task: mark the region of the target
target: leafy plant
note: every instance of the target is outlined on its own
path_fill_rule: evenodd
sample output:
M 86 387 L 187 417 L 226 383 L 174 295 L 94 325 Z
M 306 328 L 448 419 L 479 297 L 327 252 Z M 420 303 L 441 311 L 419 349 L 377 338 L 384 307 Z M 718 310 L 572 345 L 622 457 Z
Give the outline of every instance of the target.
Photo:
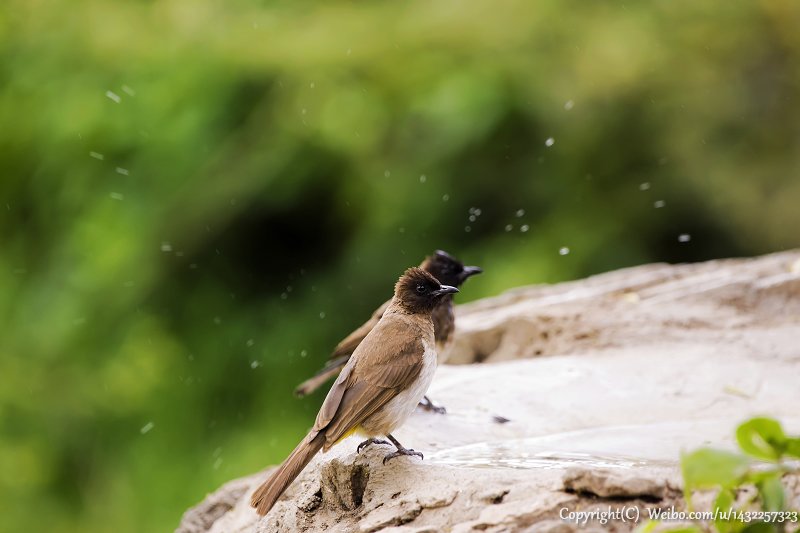
M 798 522 L 798 511 L 787 509 L 787 500 L 781 480 L 785 474 L 800 471 L 796 464 L 792 465 L 790 460 L 800 458 L 800 437 L 788 437 L 779 422 L 771 418 L 757 417 L 744 422 L 736 429 L 736 440 L 742 453 L 703 448 L 681 455 L 681 467 L 688 513 L 694 512 L 692 494 L 696 491 L 716 489 L 718 493 L 711 510 L 713 517 L 707 521 L 695 517 L 691 526 L 684 525 L 666 530 L 672 533 L 682 532 L 695 533 L 715 530 L 720 533 L 732 533 L 779 532 L 785 530 L 785 523 Z M 755 488 L 754 495 L 739 502 L 738 496 L 749 487 Z M 659 522 L 649 522 L 639 529 L 640 532 L 653 531 Z

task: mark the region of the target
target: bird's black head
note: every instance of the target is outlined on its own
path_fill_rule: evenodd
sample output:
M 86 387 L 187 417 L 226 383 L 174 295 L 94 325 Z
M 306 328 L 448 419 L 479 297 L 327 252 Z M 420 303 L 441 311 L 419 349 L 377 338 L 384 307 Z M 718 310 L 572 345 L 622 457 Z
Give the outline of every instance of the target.
M 422 263 L 421 268 L 432 274 L 441 283 L 453 286 L 458 287 L 468 278 L 473 275 L 481 273 L 482 269 L 476 266 L 464 266 L 462 262 L 442 250 L 437 250 Z
M 411 267 L 401 276 L 395 286 L 395 297 L 405 309 L 412 313 L 430 313 L 445 295 L 459 292 L 456 287 L 440 284 L 438 280 L 421 268 Z

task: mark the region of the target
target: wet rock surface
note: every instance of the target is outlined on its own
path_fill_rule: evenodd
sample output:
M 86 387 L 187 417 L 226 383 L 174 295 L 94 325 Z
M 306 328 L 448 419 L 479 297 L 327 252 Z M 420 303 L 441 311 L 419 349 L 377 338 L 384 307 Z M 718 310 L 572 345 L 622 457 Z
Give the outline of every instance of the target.
M 347 439 L 328 453 L 317 456 L 265 519 L 259 519 L 249 506 L 249 493 L 265 478 L 268 471 L 228 483 L 185 514 L 178 532 L 358 531 L 413 532 L 633 530 L 635 521 L 577 524 L 562 519 L 564 511 L 633 507 L 642 511 L 650 507 L 682 506 L 677 462 L 681 451 L 707 445 L 732 449 L 735 425 L 750 416 L 764 414 L 780 419 L 789 433 L 800 433 L 800 388 L 800 252 L 793 251 L 752 259 L 716 261 L 689 265 L 646 265 L 558 285 L 526 287 L 457 308 L 458 329 L 449 364 L 440 368 L 429 395 L 448 409 L 446 416 L 419 411 L 395 434 L 401 442 L 425 453 L 425 460 L 403 457 L 382 465 L 389 447 L 375 445 L 356 455 L 357 438 Z M 791 501 L 800 501 L 799 480 L 786 478 Z

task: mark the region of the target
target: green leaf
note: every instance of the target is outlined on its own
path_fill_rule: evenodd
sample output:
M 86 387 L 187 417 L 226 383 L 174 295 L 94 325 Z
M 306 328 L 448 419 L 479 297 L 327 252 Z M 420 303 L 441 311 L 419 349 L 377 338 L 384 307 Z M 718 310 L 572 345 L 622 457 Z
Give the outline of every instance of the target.
M 777 525 L 773 523 L 759 522 L 755 522 L 748 525 L 743 529 L 741 533 L 776 533 L 778 529 Z
M 779 511 L 783 510 L 785 501 L 785 495 L 783 486 L 781 482 L 781 474 L 776 472 L 761 481 L 757 486 L 762 503 L 762 509 L 765 511 Z
M 736 433 L 737 441 L 742 451 L 756 458 L 774 461 L 779 460 L 787 446 L 787 438 L 779 422 L 773 419 L 760 417 L 749 420 L 738 427 Z
M 732 490 L 723 488 L 720 491 L 715 501 L 714 508 L 719 510 L 720 513 L 724 513 L 732 509 L 735 498 Z M 719 533 L 729 533 L 735 530 L 734 526 L 737 525 L 731 520 L 725 520 L 720 517 L 716 519 L 714 525 Z
M 748 457 L 735 453 L 707 448 L 702 448 L 691 453 L 683 455 L 681 461 L 685 490 L 689 494 L 691 490 L 717 487 L 728 488 L 735 486 L 746 473 L 751 461 Z
M 787 438 L 784 453 L 786 455 L 797 458 L 800 458 L 800 438 Z
M 648 520 L 636 528 L 632 533 L 651 533 L 660 525 L 659 521 L 652 520 Z

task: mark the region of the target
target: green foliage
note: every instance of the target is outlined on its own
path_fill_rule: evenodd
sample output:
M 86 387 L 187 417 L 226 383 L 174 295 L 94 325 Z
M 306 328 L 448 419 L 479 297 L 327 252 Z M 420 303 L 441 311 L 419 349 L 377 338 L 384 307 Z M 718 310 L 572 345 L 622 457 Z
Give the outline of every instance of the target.
M 795 438 L 787 437 L 778 421 L 758 416 L 743 423 L 736 429 L 736 437 L 743 454 L 707 448 L 703 448 L 682 456 L 681 465 L 687 507 L 692 510 L 692 494 L 699 490 L 714 489 L 718 491 L 712 511 L 716 510 L 718 515 L 712 523 L 718 533 L 782 531 L 789 517 L 786 498 L 781 478 L 788 472 L 797 472 L 797 468 L 785 463 L 790 456 L 786 451 Z M 736 501 L 740 491 L 747 486 L 755 486 L 756 493 L 751 501 L 743 503 Z M 755 519 L 744 519 L 731 515 L 730 511 L 750 513 Z M 762 517 L 751 513 L 757 509 L 774 515 Z M 675 528 L 665 530 L 673 533 L 684 530 Z M 793 510 L 791 516 L 797 517 L 797 510 Z M 702 525 L 696 525 L 697 530 L 703 530 Z M 783 516 L 782 520 L 776 521 L 776 516 Z
M 661 522 L 654 520 L 648 520 L 637 527 L 634 531 L 636 533 L 652 533 L 656 531 L 664 531 L 664 528 L 659 529 Z M 703 531 L 699 526 L 693 525 L 686 525 L 682 526 L 678 526 L 667 529 L 671 533 L 700 533 Z
M 71 532 L 116 530 L 120 533 L 169 530 L 183 511 L 225 481 L 282 459 L 308 427 L 325 392 L 300 402 L 290 396 L 294 386 L 322 363 L 332 346 L 387 298 L 398 274 L 438 247 L 486 269 L 457 296 L 461 303 L 523 284 L 559 281 L 651 261 L 690 261 L 769 252 L 798 245 L 800 180 L 796 125 L 800 123 L 800 54 L 796 2 L 698 2 L 622 3 L 558 1 L 470 3 L 392 2 L 301 4 L 253 0 L 209 1 L 6 0 L 0 4 L 0 356 L 0 530 Z M 798 456 L 800 443 L 788 441 L 783 453 Z
M 784 454 L 788 441 L 779 423 L 773 419 L 765 418 L 754 418 L 739 426 L 736 432 L 736 438 L 741 450 L 751 456 L 761 459 L 773 461 L 778 459 Z
M 750 462 L 748 458 L 735 453 L 707 448 L 703 448 L 683 456 L 681 460 L 682 472 L 686 490 L 702 489 L 717 487 L 729 488 L 737 484 L 748 469 Z
M 714 509 L 718 509 L 721 511 L 726 511 L 734 508 L 735 496 L 733 488 L 721 487 L 714 502 Z M 720 516 L 714 521 L 714 525 L 719 533 L 729 533 L 736 530 L 735 518 L 730 517 L 726 517 Z M 687 502 L 691 502 L 691 494 L 687 494 Z

